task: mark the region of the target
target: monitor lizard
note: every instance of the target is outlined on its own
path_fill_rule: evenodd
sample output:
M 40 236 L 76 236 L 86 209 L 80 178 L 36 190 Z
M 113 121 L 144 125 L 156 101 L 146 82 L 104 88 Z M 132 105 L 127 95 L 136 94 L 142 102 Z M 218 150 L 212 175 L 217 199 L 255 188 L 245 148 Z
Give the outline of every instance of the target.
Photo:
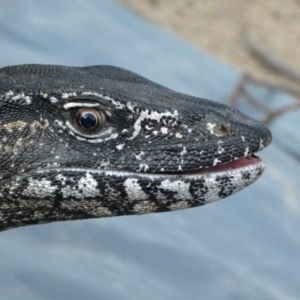
M 226 197 L 244 188 L 258 179 L 265 167 L 264 162 L 254 154 L 269 145 L 272 138 L 269 129 L 259 122 L 224 104 L 179 93 L 122 68 L 107 66 L 72 67 L 53 65 L 18 65 L 0 68 L 0 231 L 21 226 L 58 221 L 171 211 L 203 205 Z

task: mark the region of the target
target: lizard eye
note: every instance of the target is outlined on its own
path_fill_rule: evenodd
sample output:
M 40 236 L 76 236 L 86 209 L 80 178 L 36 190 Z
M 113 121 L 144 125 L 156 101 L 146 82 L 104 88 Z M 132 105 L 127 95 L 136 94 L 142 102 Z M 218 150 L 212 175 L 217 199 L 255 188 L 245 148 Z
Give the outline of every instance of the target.
M 103 112 L 96 109 L 90 108 L 79 108 L 74 111 L 72 115 L 74 124 L 75 125 L 77 129 L 84 133 L 95 133 L 99 131 L 104 125 L 106 121 L 106 120 L 105 116 Z

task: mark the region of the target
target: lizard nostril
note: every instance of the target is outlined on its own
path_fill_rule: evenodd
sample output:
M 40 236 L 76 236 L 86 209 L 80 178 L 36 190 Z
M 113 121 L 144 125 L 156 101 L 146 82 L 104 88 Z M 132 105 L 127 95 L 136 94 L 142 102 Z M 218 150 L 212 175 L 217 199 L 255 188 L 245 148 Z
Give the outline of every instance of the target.
M 229 130 L 223 125 L 217 125 L 217 124 L 213 126 L 212 130 L 214 135 L 218 137 L 225 137 L 229 135 Z

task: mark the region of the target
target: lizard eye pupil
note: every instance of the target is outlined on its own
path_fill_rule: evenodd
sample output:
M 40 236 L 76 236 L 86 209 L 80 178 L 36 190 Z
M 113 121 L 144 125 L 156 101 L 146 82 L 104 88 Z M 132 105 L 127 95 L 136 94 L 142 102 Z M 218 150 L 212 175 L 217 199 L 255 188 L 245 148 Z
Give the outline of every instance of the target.
M 97 125 L 98 121 L 96 116 L 92 113 L 89 112 L 81 114 L 80 119 L 79 117 L 79 122 L 82 127 L 83 128 L 87 130 L 92 129 L 94 129 Z
M 75 114 L 75 118 L 74 122 L 76 126 L 80 131 L 88 133 L 94 133 L 98 131 L 102 128 L 105 123 L 105 115 L 100 111 L 96 109 L 86 108 L 81 108 L 76 110 Z

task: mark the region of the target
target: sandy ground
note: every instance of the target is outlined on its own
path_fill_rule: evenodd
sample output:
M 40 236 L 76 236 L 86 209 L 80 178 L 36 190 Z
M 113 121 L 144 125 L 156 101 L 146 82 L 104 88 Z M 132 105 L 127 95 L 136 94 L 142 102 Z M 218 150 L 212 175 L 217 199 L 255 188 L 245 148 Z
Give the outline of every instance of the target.
M 158 23 L 176 33 L 183 38 L 222 61 L 232 65 L 244 72 L 250 73 L 257 79 L 273 84 L 283 86 L 295 90 L 300 94 L 300 0 L 239 0 L 228 0 L 222 1 L 214 0 L 116 0 L 152 21 Z

